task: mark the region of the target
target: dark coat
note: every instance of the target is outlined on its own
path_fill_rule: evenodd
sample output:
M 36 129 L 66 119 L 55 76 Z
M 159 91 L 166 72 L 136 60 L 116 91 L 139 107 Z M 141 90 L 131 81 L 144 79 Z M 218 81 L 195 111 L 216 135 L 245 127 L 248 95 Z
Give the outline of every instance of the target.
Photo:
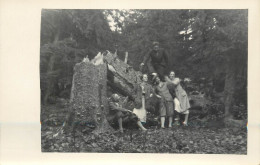
M 164 49 L 159 49 L 158 51 L 154 50 L 152 50 L 147 54 L 145 56 L 143 62 L 145 65 L 146 63 L 149 71 L 149 73 L 157 73 L 159 76 L 161 80 L 163 80 L 165 75 L 167 75 L 168 64 L 169 60 L 168 59 L 168 55 Z
M 143 63 L 148 65 L 148 68 L 150 72 L 156 72 L 155 67 L 155 66 L 159 66 L 167 68 L 168 66 L 168 55 L 166 51 L 164 49 L 160 48 L 158 51 L 154 50 L 149 51 L 149 53 L 145 55 L 143 62 Z

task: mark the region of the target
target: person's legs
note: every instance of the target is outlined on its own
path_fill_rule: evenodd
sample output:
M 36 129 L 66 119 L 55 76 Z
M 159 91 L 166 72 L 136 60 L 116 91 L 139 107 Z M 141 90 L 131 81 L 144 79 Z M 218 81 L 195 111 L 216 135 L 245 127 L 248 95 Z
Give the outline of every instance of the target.
M 165 123 L 166 109 L 165 101 L 162 99 L 160 99 L 159 102 L 160 115 L 161 123 L 161 128 L 165 128 L 165 125 L 164 127 Z
M 173 112 L 174 105 L 172 101 L 167 101 L 166 103 L 167 115 L 169 118 L 169 128 L 173 127 L 172 126 L 172 120 L 173 114 L 174 110 Z
M 188 116 L 189 116 L 189 112 L 188 112 L 185 114 L 185 119 L 184 122 L 183 122 L 184 126 L 187 126 L 188 125 Z M 188 111 L 188 110 L 187 110 Z
M 123 118 L 119 118 L 118 120 L 119 128 L 120 132 L 124 133 L 123 132 L 122 119 Z
M 172 126 L 173 117 L 170 116 L 169 119 L 169 128 L 173 127 Z
M 180 119 L 179 118 L 175 118 L 174 121 L 173 125 L 178 126 L 180 125 Z M 179 114 L 175 114 L 178 115 L 179 117 Z
M 123 113 L 120 111 L 116 113 L 116 117 L 119 125 L 119 128 L 120 132 L 123 132 L 123 121 L 122 116 L 123 118 Z
M 156 113 L 154 111 L 154 107 L 152 106 L 151 99 L 149 98 L 147 99 L 145 99 L 145 109 L 149 112 L 153 114 Z
M 173 125 L 177 126 L 180 125 L 180 116 L 181 114 L 175 110 L 174 115 L 174 121 Z
M 141 123 L 139 119 L 137 122 L 138 127 L 142 130 L 144 131 L 147 130 L 147 129 L 143 127 L 142 123 Z
M 176 98 L 174 98 L 174 104 L 175 112 L 175 116 L 174 121 L 175 119 L 174 125 L 180 125 L 180 113 L 181 109 L 179 100 Z
M 165 117 L 162 117 L 161 115 L 161 128 L 166 128 L 164 127 L 165 121 Z
M 141 121 L 140 120 L 136 115 L 137 114 L 135 114 L 129 113 L 131 114 L 124 115 L 123 119 L 123 123 L 127 125 L 126 126 L 133 128 L 136 128 L 137 125 L 138 127 L 139 128 L 144 131 L 147 130 L 143 125 Z

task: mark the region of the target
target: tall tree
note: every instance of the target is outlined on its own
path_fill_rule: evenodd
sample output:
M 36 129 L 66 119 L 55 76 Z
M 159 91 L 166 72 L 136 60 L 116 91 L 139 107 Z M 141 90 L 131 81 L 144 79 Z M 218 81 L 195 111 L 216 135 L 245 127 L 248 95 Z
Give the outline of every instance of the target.
M 234 96 L 238 81 L 237 77 L 244 77 L 242 83 L 246 84 L 246 77 L 245 70 L 247 70 L 247 46 L 248 38 L 247 29 L 248 27 L 247 10 L 195 10 L 190 12 L 190 16 L 192 33 L 190 35 L 192 38 L 191 50 L 192 58 L 199 63 L 200 66 L 206 65 L 208 68 L 207 72 L 213 73 L 216 67 L 220 67 L 225 74 L 224 100 L 225 108 L 225 114 L 226 118 L 231 118 L 231 110 L 234 100 Z
M 42 9 L 41 28 L 41 87 L 43 102 L 47 104 L 49 96 L 59 96 L 60 90 L 65 88 L 67 95 L 69 95 L 70 86 L 71 86 L 73 67 L 76 63 L 82 60 L 87 55 L 92 58 L 100 51 L 106 50 L 110 48 L 112 44 L 111 40 L 112 34 L 105 16 L 101 10 L 60 10 Z

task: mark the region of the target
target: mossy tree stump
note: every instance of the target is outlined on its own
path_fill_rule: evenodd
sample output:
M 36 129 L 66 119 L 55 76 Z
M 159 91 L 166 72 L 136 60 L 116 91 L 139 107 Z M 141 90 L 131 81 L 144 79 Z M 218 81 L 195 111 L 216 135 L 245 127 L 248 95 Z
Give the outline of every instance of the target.
M 71 108 L 74 113 L 74 122 L 79 123 L 77 122 L 84 123 L 88 126 L 94 126 L 95 128 L 94 132 L 98 133 L 107 131 L 112 130 L 106 118 L 106 116 L 109 110 L 107 100 L 107 68 L 106 64 L 93 65 L 93 63 L 86 61 L 88 62 L 83 62 L 76 64 L 74 69 L 73 84 L 71 94 Z

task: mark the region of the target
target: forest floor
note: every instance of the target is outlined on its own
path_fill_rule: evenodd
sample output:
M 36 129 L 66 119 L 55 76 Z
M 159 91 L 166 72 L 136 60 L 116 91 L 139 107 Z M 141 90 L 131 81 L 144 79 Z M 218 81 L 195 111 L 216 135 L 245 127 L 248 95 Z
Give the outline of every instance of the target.
M 144 132 L 137 129 L 125 129 L 124 134 L 117 131 L 99 134 L 98 135 L 90 133 L 87 129 L 74 132 L 57 134 L 57 132 L 62 126 L 68 112 L 68 108 L 53 104 L 54 105 L 42 106 L 41 113 L 42 152 L 90 152 L 113 153 L 183 153 L 206 154 L 247 154 L 247 128 L 228 128 L 216 120 L 211 122 L 206 122 L 191 118 L 187 127 L 181 126 L 175 126 L 172 128 L 161 129 L 156 126 L 149 127 L 147 131 Z

